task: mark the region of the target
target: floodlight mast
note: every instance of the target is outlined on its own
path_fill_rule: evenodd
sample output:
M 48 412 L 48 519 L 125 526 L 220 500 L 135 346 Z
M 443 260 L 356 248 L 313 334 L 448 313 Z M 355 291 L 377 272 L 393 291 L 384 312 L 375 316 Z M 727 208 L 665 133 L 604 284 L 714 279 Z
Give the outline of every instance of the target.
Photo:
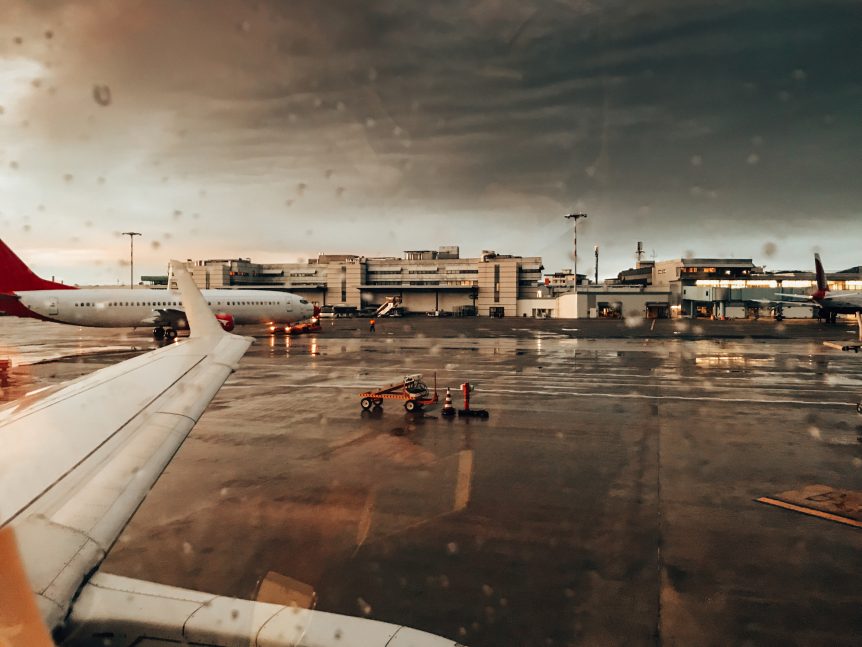
M 574 214 L 569 214 L 564 217 L 567 219 L 571 219 L 573 222 L 573 250 L 574 272 L 574 291 L 577 295 L 578 278 L 577 277 L 577 224 L 578 220 L 582 218 L 586 219 L 588 216 L 584 213 L 578 213 Z
M 122 235 L 126 235 L 130 237 L 130 289 L 134 289 L 134 245 L 133 241 L 135 236 L 141 236 L 142 234 L 138 232 L 128 231 L 130 232 L 122 232 Z

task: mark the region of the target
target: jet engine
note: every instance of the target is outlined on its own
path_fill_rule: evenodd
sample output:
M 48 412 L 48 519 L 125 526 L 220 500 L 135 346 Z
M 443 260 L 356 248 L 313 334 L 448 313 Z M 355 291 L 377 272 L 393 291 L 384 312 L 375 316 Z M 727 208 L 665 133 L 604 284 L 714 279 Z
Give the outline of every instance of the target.
M 235 325 L 234 319 L 233 315 L 220 313 L 215 315 L 218 321 L 222 327 L 225 332 L 230 332 L 234 329 Z

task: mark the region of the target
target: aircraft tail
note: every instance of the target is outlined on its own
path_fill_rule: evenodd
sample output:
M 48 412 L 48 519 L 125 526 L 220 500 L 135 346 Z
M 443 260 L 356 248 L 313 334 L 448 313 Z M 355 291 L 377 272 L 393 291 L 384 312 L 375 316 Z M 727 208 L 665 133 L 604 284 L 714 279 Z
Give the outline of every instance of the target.
M 829 290 L 824 269 L 820 258 L 819 253 L 815 253 L 815 264 L 816 284 L 817 288 L 816 291 L 812 296 L 816 299 L 822 299 Z
M 43 279 L 32 272 L 28 266 L 0 239 L 0 293 L 10 293 L 22 291 L 30 291 L 64 289 L 75 289 L 75 287 Z

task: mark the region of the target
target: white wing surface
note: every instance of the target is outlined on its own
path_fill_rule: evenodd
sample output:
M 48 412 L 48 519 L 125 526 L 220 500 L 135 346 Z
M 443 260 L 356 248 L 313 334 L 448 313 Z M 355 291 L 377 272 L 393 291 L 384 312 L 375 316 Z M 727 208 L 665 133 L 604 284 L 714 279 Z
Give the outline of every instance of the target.
M 71 647 L 108 644 L 112 647 L 187 645 L 214 647 L 455 647 L 457 643 L 434 635 L 397 625 L 324 612 L 224 597 L 100 573 L 94 575 L 77 600 L 71 618 L 72 632 L 64 643 Z
M 61 625 L 75 595 L 102 559 L 252 341 L 224 333 L 184 269 L 177 272 L 192 331 L 189 339 L 101 370 L 56 389 L 47 390 L 39 397 L 13 403 L 0 412 L 0 526 L 11 525 L 16 531 L 22 558 L 43 616 L 50 629 Z

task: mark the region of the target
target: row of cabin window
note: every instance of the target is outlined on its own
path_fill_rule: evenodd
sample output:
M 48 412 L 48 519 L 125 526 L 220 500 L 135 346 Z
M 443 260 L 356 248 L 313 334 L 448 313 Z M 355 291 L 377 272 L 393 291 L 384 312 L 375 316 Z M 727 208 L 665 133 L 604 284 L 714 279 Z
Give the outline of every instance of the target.
M 180 302 L 109 302 L 107 306 L 180 306 Z M 276 305 L 276 302 L 243 302 L 226 302 L 226 305 L 230 306 L 245 305 Z M 96 304 L 92 302 L 84 302 L 82 303 L 75 303 L 74 306 L 79 307 L 95 306 Z M 208 306 L 213 306 L 212 302 L 208 302 Z M 217 305 L 223 305 L 219 301 Z

